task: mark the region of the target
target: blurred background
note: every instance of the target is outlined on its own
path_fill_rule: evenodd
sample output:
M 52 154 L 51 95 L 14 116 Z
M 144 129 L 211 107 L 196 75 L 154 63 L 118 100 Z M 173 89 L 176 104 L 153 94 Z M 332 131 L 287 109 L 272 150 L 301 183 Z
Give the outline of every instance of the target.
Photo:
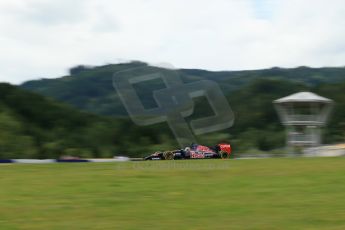
M 177 71 L 185 83 L 203 80 L 211 80 L 217 82 L 235 114 L 235 122 L 233 126 L 217 132 L 196 137 L 200 144 L 213 145 L 223 142 L 231 142 L 235 157 L 244 154 L 285 154 L 286 132 L 272 103 L 276 99 L 301 91 L 310 91 L 333 100 L 335 105 L 328 124 L 323 130 L 323 144 L 337 144 L 345 142 L 345 69 L 344 65 L 345 55 L 345 5 L 343 1 L 297 1 L 254 0 L 232 1 L 219 0 L 213 1 L 122 1 L 90 0 L 82 1 L 0 0 L 0 104 L 0 158 L 58 158 L 62 156 L 76 156 L 86 158 L 105 158 L 121 155 L 141 157 L 153 152 L 179 147 L 166 122 L 149 126 L 137 126 L 130 119 L 112 83 L 112 76 L 116 72 L 141 66 L 156 66 L 160 62 L 167 62 L 177 67 Z M 153 98 L 153 91 L 165 88 L 164 81 L 156 79 L 134 86 L 145 108 L 155 108 L 157 105 Z M 193 114 L 187 121 L 210 115 L 211 108 L 205 97 L 194 98 L 195 109 Z

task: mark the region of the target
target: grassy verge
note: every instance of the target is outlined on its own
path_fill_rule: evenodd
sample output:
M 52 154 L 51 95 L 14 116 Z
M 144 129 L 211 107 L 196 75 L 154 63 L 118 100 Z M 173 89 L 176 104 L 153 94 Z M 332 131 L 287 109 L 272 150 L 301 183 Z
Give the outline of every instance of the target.
M 23 165 L 18 164 L 8 165 L 0 165 L 0 229 L 126 229 L 345 229 L 345 158 L 292 158 L 287 159 L 223 160 L 204 160 L 184 161 L 75 164 Z

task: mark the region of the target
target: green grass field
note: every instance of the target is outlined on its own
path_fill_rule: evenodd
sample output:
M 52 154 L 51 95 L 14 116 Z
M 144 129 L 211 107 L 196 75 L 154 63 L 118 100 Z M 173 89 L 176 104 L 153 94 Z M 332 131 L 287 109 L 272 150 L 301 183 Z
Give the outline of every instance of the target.
M 97 163 L 30 165 L 18 164 L 0 165 L 0 229 L 42 229 L 46 230 L 57 229 L 207 229 L 345 229 L 345 158 L 292 158 L 288 159 L 224 160 L 208 160 L 157 162 Z

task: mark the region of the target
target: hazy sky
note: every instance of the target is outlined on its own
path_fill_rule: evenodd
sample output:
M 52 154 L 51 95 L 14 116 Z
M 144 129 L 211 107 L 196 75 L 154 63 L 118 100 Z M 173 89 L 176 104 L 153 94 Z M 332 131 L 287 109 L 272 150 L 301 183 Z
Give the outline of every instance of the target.
M 140 60 L 154 63 L 167 62 L 178 68 L 200 68 L 214 70 L 233 70 L 267 68 L 275 66 L 290 67 L 305 65 L 317 67 L 322 66 L 345 66 L 345 0 L 111 0 L 0 0 L 0 81 L 16 83 L 31 79 L 57 77 L 66 74 L 68 68 L 78 64 L 98 65 L 121 62 L 128 60 Z

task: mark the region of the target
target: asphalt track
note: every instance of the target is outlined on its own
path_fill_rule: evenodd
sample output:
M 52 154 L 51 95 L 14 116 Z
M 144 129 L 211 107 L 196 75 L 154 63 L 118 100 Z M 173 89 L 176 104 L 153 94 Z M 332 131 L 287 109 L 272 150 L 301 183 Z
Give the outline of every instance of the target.
M 21 164 L 42 164 L 63 163 L 103 163 L 118 162 L 139 161 L 145 161 L 141 158 L 116 157 L 118 158 L 104 159 L 0 159 L 0 164 L 10 164 L 14 163 Z M 237 157 L 229 160 L 244 160 L 257 159 L 278 158 L 287 158 L 308 157 L 336 157 L 341 155 L 321 155 L 317 156 L 313 155 L 314 156 L 304 155 L 299 156 L 293 155 L 278 155 L 280 156 L 272 155 L 265 155 L 257 156 L 251 155 L 247 155 L 242 157 Z M 188 159 L 184 160 L 182 161 L 188 161 Z M 203 159 L 198 159 L 201 160 Z

